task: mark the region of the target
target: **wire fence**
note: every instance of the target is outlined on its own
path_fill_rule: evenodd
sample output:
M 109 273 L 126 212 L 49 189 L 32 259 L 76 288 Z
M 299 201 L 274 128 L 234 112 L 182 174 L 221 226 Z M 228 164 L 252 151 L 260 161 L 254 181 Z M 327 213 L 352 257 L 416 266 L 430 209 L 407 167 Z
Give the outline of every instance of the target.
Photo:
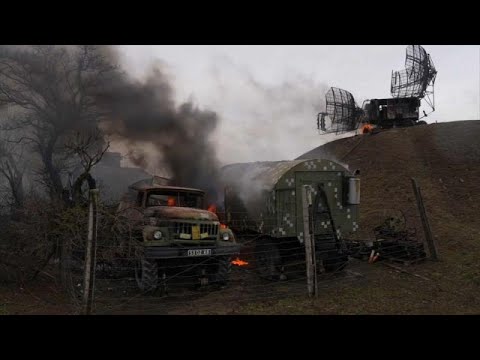
M 91 314 L 128 314 L 213 313 L 217 311 L 232 313 L 245 306 L 298 296 L 309 296 L 308 256 L 304 242 L 298 236 L 286 235 L 277 237 L 258 232 L 235 232 L 235 240 L 221 241 L 217 232 L 217 240 L 198 240 L 194 243 L 177 238 L 171 239 L 163 244 L 146 244 L 141 230 L 148 226 L 144 223 L 132 223 L 130 219 L 118 215 L 113 209 L 100 206 L 98 212 L 96 258 L 92 281 L 93 293 Z M 361 274 L 349 271 L 349 264 L 355 258 L 371 262 L 389 258 L 404 261 L 425 259 L 426 255 L 421 244 L 414 237 L 415 233 L 404 231 L 400 242 L 394 238 L 396 234 L 378 230 L 376 235 L 383 239 L 349 240 L 348 233 L 339 238 L 331 228 L 319 233 L 314 224 L 308 228 L 295 229 L 295 233 L 311 231 L 314 242 L 315 281 L 317 289 L 333 284 L 360 280 Z M 85 313 L 86 235 L 72 236 L 62 249 L 62 276 L 64 284 L 78 313 Z M 176 256 L 148 256 L 148 247 L 177 249 Z M 217 253 L 220 245 L 229 246 L 229 242 L 239 244 L 235 251 Z M 176 225 L 165 222 L 166 234 L 174 234 Z M 193 249 L 210 249 L 209 253 L 187 253 Z M 297 224 L 297 218 L 291 217 L 292 224 Z

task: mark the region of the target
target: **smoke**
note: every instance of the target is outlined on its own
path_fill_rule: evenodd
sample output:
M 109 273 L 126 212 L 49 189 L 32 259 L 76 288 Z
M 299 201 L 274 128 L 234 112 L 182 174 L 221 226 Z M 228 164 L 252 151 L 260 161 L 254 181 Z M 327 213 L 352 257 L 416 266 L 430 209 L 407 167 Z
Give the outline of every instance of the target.
M 215 197 L 216 187 L 215 181 L 218 173 L 218 162 L 213 144 L 209 141 L 218 123 L 218 117 L 215 112 L 200 109 L 191 102 L 185 102 L 177 106 L 175 102 L 175 96 L 171 82 L 159 63 L 155 63 L 143 81 L 135 79 L 126 72 L 115 72 L 95 95 L 96 101 L 108 114 L 106 120 L 102 122 L 102 127 L 113 141 L 122 143 L 128 150 L 128 157 L 134 164 L 143 168 L 167 168 L 175 185 L 197 187 L 203 189 Z M 112 49 L 105 49 L 112 63 L 119 63 L 118 54 Z
M 273 162 L 256 162 L 254 163 L 244 163 L 227 165 L 222 170 L 222 183 L 233 188 L 234 193 L 242 200 L 244 204 L 251 204 L 255 202 L 255 200 L 261 200 L 261 196 L 263 192 L 271 190 L 271 188 L 265 183 L 264 179 L 257 178 L 272 168 Z
M 174 84 L 168 76 L 165 64 L 155 63 L 140 81 L 125 73 L 109 82 L 108 88 L 96 97 L 112 114 L 104 124 L 105 129 L 114 140 L 128 149 L 129 159 L 138 166 L 145 168 L 155 162 L 155 168 L 167 167 L 176 184 L 197 187 L 213 192 L 218 191 L 219 164 L 232 162 L 291 159 L 327 140 L 316 132 L 316 116 L 325 106 L 324 95 L 328 89 L 327 85 L 317 82 L 311 77 L 299 74 L 293 74 L 277 84 L 265 84 L 258 80 L 250 70 L 234 64 L 230 59 L 223 57 L 215 61 L 210 73 L 212 82 L 203 93 L 195 93 L 196 97 L 216 111 L 200 110 L 191 101 L 175 106 Z M 112 59 L 118 63 L 118 55 L 112 52 Z
M 139 79 L 127 72 L 116 49 L 109 46 L 101 46 L 96 49 L 105 57 L 107 63 L 117 66 L 117 70 L 101 76 L 102 80 L 88 94 L 104 115 L 100 124 L 107 137 L 126 151 L 128 159 L 137 166 L 150 170 L 154 169 L 169 174 L 176 185 L 197 187 L 206 190 L 212 197 L 216 197 L 220 160 L 225 163 L 244 161 L 275 160 L 291 159 L 325 141 L 316 131 L 316 114 L 324 109 L 324 95 L 328 89 L 327 85 L 315 81 L 311 76 L 292 74 L 279 84 L 266 84 L 261 82 L 247 69 L 237 65 L 227 58 L 216 62 L 210 74 L 214 80 L 206 96 L 210 101 L 201 100 L 203 104 L 207 103 L 214 111 L 199 108 L 190 100 L 177 105 L 173 81 L 168 75 L 166 65 L 160 62 L 153 63 L 143 78 Z M 79 47 L 67 46 L 73 54 Z M 76 123 L 76 119 L 66 116 L 62 118 Z M 72 128 L 84 125 L 80 122 Z M 221 123 L 218 114 L 222 115 Z
M 300 73 L 292 73 L 286 74 L 277 81 L 268 83 L 259 79 L 250 69 L 243 67 L 226 57 L 217 58 L 211 69 L 211 75 L 213 79 L 213 86 L 209 89 L 210 99 L 201 99 L 217 110 L 222 116 L 222 122 L 219 126 L 219 134 L 218 147 L 223 150 L 218 154 L 222 163 L 261 161 L 270 161 L 292 159 L 309 150 L 331 139 L 318 134 L 316 120 L 317 114 L 325 109 L 325 94 L 329 87 L 325 84 L 315 80 L 313 76 Z
M 23 93 L 28 97 L 30 107 L 39 110 L 32 112 L 31 128 L 35 126 L 35 121 L 41 121 L 49 141 L 60 149 L 66 139 L 75 132 L 96 130 L 98 125 L 108 139 L 126 149 L 127 156 L 132 163 L 145 169 L 159 169 L 163 174 L 168 173 L 175 185 L 201 188 L 211 195 L 215 196 L 218 162 L 210 138 L 218 123 L 218 117 L 215 112 L 198 108 L 191 100 L 176 105 L 172 82 L 164 70 L 165 65 L 158 61 L 153 64 L 144 80 L 137 80 L 123 68 L 117 48 L 109 46 L 71 46 L 0 46 L 0 56 L 15 63 L 14 67 L 2 62 L 2 85 L 0 93 L 7 104 L 14 95 L 17 107 L 28 107 L 23 104 Z M 55 169 L 55 189 L 63 187 L 59 173 L 63 168 Z M 42 132 L 42 127 L 36 134 L 42 138 Z M 55 168 L 49 162 L 45 168 Z M 11 85 L 18 75 L 20 80 Z

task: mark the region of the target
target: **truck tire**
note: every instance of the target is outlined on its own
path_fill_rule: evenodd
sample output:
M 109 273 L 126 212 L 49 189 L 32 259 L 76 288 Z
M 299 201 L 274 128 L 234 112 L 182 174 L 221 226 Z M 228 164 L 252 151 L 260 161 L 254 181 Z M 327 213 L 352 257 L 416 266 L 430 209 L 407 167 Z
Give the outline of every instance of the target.
M 139 288 L 142 292 L 149 292 L 153 291 L 157 289 L 159 276 L 158 275 L 158 266 L 157 261 L 153 260 L 143 259 L 138 259 L 135 270 L 135 276 L 137 284 Z
M 346 266 L 348 262 L 348 256 L 344 254 L 335 252 L 331 252 L 333 253 L 330 253 L 328 258 L 324 261 L 324 267 L 326 272 L 338 272 L 344 269 Z
M 260 277 L 269 280 L 279 280 L 280 275 L 281 273 L 280 269 L 281 263 L 280 251 L 277 245 L 273 243 L 274 240 L 270 238 L 263 238 L 258 240 L 255 249 L 255 268 Z
M 232 268 L 231 260 L 231 256 L 222 256 L 217 258 L 217 271 L 214 277 L 214 282 L 218 284 L 223 286 L 227 284 L 229 280 Z

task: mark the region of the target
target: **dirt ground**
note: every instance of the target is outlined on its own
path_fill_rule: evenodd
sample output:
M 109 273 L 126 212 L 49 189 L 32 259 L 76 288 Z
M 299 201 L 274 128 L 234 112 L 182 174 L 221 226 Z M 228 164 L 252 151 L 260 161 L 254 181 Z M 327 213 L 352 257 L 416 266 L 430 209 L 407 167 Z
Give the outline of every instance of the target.
M 417 230 L 419 241 L 424 239 L 410 178 L 416 178 L 421 188 L 431 226 L 438 248 L 440 261 L 428 261 L 406 267 L 399 265 L 406 273 L 380 262 L 370 264 L 353 259 L 344 274 L 321 278 L 319 297 L 309 298 L 306 294 L 306 285 L 303 276 L 285 282 L 273 284 L 258 279 L 249 268 L 235 268 L 230 286 L 224 289 L 210 289 L 206 291 L 179 290 L 165 297 L 140 295 L 132 291 L 103 290 L 96 296 L 96 314 L 476 314 L 480 313 L 480 261 L 480 148 L 480 121 L 459 121 L 392 130 L 337 140 L 306 153 L 301 158 L 328 158 L 348 165 L 350 169 L 360 169 L 362 181 L 360 232 L 357 239 L 371 239 L 373 235 L 371 230 L 392 212 L 402 212 L 406 218 L 408 226 Z M 78 311 L 58 288 L 46 279 L 38 284 L 0 286 L 0 314 L 69 314 Z
M 70 298 L 64 293 L 62 289 L 49 279 L 41 279 L 41 280 L 21 285 L 15 284 L 2 284 L 0 287 L 0 315 L 62 315 L 75 314 L 76 310 L 74 306 L 71 305 Z

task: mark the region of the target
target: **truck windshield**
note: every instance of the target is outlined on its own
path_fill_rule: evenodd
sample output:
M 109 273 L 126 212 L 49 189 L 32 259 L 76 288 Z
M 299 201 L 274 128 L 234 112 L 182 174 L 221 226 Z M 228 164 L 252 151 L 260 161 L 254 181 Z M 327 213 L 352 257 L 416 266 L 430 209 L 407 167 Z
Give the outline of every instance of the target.
M 169 206 L 182 207 L 203 208 L 203 194 L 193 193 L 174 191 L 166 191 L 159 190 L 148 192 L 147 196 L 146 205 L 147 207 L 156 206 Z

